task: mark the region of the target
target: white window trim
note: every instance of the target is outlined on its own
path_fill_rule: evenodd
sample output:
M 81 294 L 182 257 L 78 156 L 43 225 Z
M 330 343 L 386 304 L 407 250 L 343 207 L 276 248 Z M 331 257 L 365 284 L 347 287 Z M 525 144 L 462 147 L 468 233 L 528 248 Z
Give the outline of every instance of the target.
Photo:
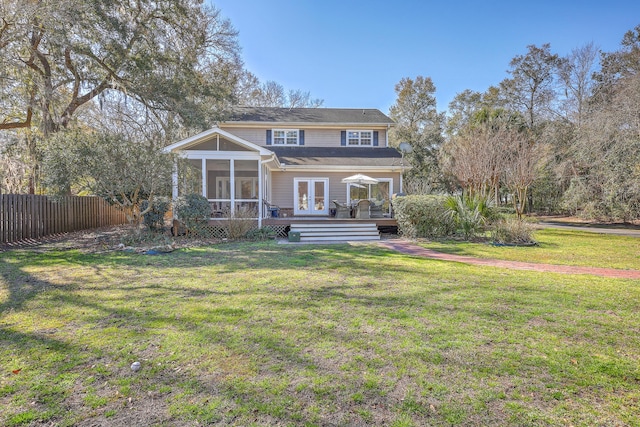
M 276 129 L 272 129 L 272 145 L 285 146 L 289 146 L 300 145 L 300 134 L 299 129 L 288 129 L 278 128 Z M 287 141 L 287 136 L 286 136 L 288 132 L 295 132 L 296 136 L 296 140 L 295 144 L 289 144 L 285 141 Z M 285 136 L 285 138 L 284 136 L 285 142 L 283 143 L 276 143 L 276 132 L 284 132 Z
M 294 215 L 312 215 L 325 216 L 329 214 L 329 178 L 319 177 L 294 177 L 293 195 L 294 205 Z M 324 182 L 324 201 L 323 199 L 324 209 L 321 211 L 316 211 L 310 208 L 305 211 L 300 211 L 298 207 L 298 203 L 296 202 L 298 197 L 298 186 L 300 181 L 305 181 L 310 183 L 315 182 Z M 310 204 L 307 206 L 311 206 Z
M 346 146 L 350 146 L 352 147 L 359 146 L 368 147 L 372 147 L 374 143 L 373 138 L 374 140 L 374 131 L 370 129 L 348 129 L 346 132 Z M 355 133 L 358 132 L 358 144 L 350 144 L 349 141 L 350 140 L 349 135 L 351 133 Z M 370 143 L 366 144 L 362 144 L 362 132 L 370 132 Z

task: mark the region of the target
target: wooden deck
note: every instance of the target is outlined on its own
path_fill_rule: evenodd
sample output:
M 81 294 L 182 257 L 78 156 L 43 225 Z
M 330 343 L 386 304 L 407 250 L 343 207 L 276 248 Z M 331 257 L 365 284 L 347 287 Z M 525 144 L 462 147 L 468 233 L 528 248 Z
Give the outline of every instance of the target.
M 304 223 L 306 222 L 315 223 L 328 221 L 332 223 L 341 224 L 374 223 L 379 227 L 393 227 L 397 226 L 397 222 L 395 218 L 382 218 L 360 219 L 349 218 L 345 219 L 338 219 L 333 217 L 323 216 L 287 216 L 289 217 L 275 218 L 265 218 L 262 222 L 264 226 L 269 225 L 290 225 L 293 223 Z

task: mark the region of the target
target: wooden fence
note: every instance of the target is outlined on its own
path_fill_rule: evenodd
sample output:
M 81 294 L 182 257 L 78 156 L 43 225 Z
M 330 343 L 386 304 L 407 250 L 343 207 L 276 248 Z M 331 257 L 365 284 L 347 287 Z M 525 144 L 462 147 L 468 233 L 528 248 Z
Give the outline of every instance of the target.
M 31 239 L 35 240 L 46 236 L 75 231 L 127 223 L 123 212 L 118 210 L 99 197 L 87 197 L 71 196 L 54 199 L 50 199 L 46 196 L 7 194 L 0 194 L 0 244 L 18 242 Z

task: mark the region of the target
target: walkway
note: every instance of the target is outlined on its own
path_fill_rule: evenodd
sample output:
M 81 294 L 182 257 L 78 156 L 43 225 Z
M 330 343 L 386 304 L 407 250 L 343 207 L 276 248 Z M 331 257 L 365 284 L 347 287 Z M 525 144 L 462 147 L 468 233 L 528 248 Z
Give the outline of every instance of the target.
M 607 268 L 587 267 L 532 263 L 494 259 L 477 258 L 475 257 L 442 253 L 419 246 L 403 240 L 397 240 L 385 240 L 378 243 L 382 246 L 403 253 L 416 256 L 446 261 L 458 262 L 473 265 L 542 272 L 549 272 L 567 274 L 588 274 L 610 278 L 640 279 L 640 270 L 626 270 Z

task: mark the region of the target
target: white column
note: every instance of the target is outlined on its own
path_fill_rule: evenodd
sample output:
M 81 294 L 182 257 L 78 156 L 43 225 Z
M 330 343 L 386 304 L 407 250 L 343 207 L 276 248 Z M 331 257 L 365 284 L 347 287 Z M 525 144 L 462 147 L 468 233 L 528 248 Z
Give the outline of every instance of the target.
M 231 207 L 230 205 L 231 213 L 231 217 L 235 217 L 235 168 L 234 159 L 230 159 L 230 191 Z
M 178 197 L 178 168 L 177 159 L 175 159 L 173 164 L 172 179 L 172 200 L 175 205 L 175 203 Z M 175 212 L 175 210 L 172 210 L 173 214 L 173 219 L 176 219 Z
M 263 170 L 264 166 L 262 164 L 261 160 L 257 161 L 259 187 L 258 202 L 258 228 L 262 228 L 263 207 L 264 209 L 263 202 Z
M 207 177 L 206 160 L 204 157 L 202 160 L 201 166 L 202 172 L 201 170 L 202 180 L 202 194 L 205 198 L 209 198 L 206 196 L 208 195 L 207 188 Z

